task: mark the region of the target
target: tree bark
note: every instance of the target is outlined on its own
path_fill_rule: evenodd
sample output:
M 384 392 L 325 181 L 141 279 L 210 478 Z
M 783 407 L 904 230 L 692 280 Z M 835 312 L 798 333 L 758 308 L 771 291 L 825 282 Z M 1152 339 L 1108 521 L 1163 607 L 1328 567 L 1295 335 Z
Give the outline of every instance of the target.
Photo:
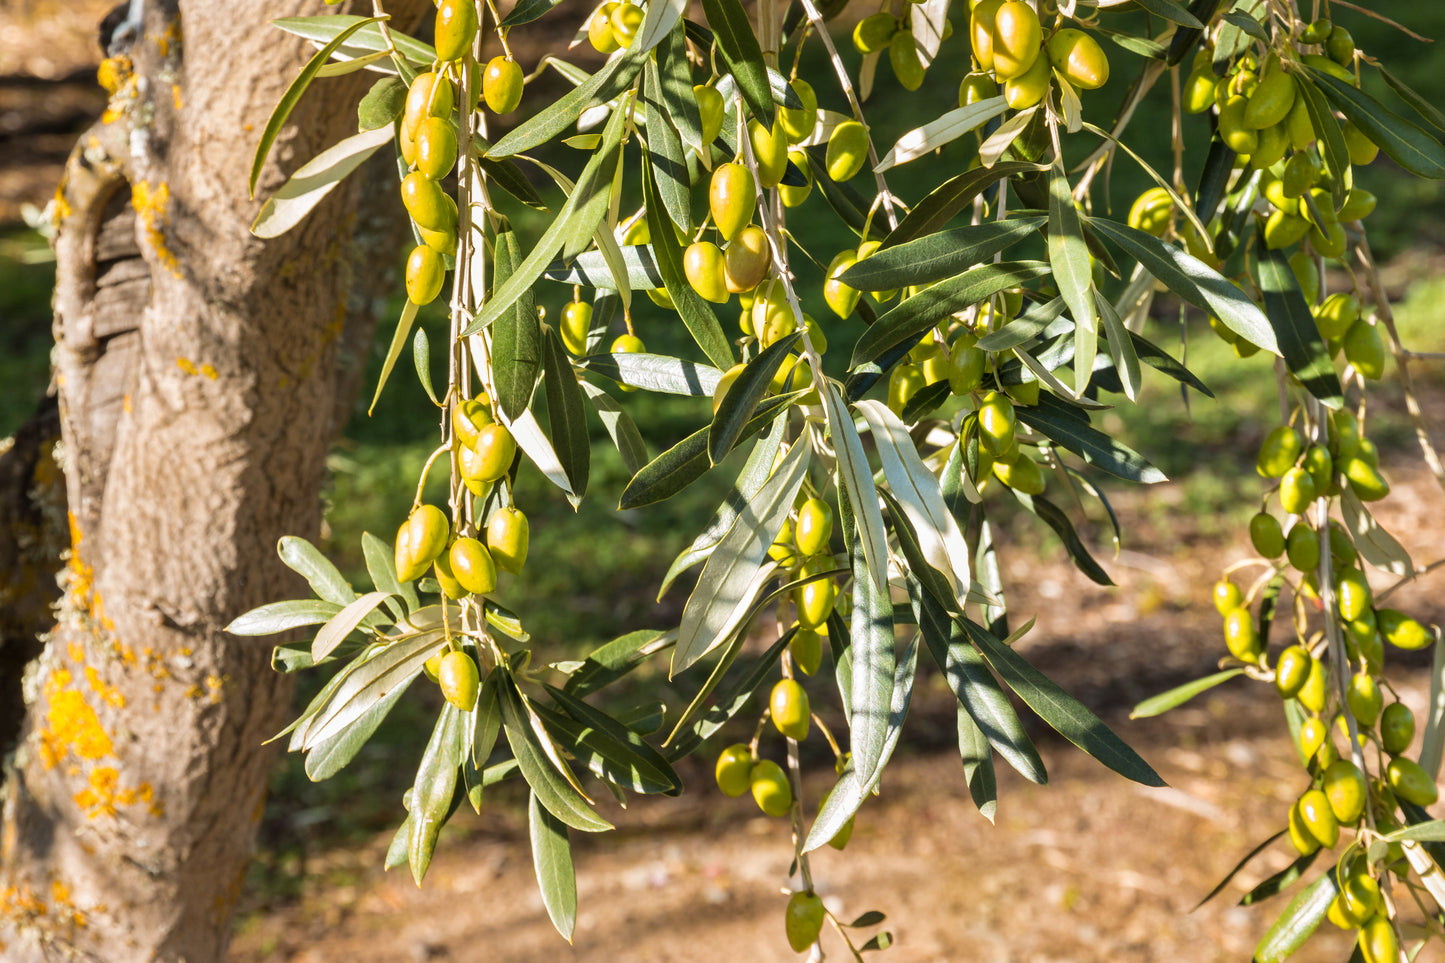
M 367 184 L 359 171 L 292 233 L 263 244 L 247 232 L 260 204 L 246 197 L 253 146 L 281 94 L 313 50 L 267 21 L 318 9 L 304 0 L 148 0 L 140 29 L 118 63 L 121 81 L 105 117 L 78 143 L 57 198 L 56 360 L 71 541 L 58 617 L 26 682 L 27 716 L 19 747 L 7 766 L 0 854 L 0 958 L 10 961 L 65 959 L 210 961 L 222 958 L 261 807 L 271 755 L 261 744 L 282 726 L 290 690 L 269 667 L 269 644 L 227 636 L 221 629 L 241 611 L 301 591 L 275 557 L 277 537 L 318 531 L 325 454 L 351 406 L 377 303 L 393 282 L 400 220 L 393 172 L 370 189 L 372 211 L 357 211 Z M 355 130 L 355 104 L 377 75 L 360 72 L 313 84 L 275 148 L 257 195 L 276 189 L 287 172 Z M 400 29 L 410 29 L 426 0 L 397 0 L 387 5 Z

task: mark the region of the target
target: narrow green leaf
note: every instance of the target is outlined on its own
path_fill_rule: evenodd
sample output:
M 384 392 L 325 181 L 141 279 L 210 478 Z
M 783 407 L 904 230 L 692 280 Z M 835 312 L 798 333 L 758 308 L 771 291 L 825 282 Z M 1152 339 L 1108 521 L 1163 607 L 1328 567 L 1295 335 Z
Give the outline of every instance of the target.
M 1334 204 L 1337 209 L 1343 203 L 1349 184 L 1351 167 L 1347 148 L 1340 125 L 1329 105 L 1324 94 L 1307 74 L 1299 74 L 1296 85 L 1297 95 L 1303 99 L 1319 144 L 1319 152 L 1326 171 L 1330 175 Z
M 1432 127 L 1438 132 L 1445 135 L 1445 114 L 1427 99 L 1415 91 L 1378 62 L 1373 64 L 1388 85 Z
M 1443 757 L 1445 757 L 1445 637 L 1437 626 L 1433 631 L 1435 643 L 1432 649 L 1432 662 L 1429 695 L 1425 710 L 1422 743 L 1417 761 L 1433 779 L 1438 781 Z
M 608 61 L 595 73 L 546 108 L 509 131 L 487 150 L 488 158 L 501 158 L 516 155 L 552 140 L 564 131 L 574 126 L 584 110 L 595 105 L 605 103 L 630 86 L 642 69 L 647 53 L 635 44 Z
M 761 587 L 756 576 L 770 546 L 785 520 L 805 476 L 811 447 L 804 441 L 794 443 L 773 475 L 759 492 L 756 499 L 741 513 L 708 560 L 683 610 L 670 671 L 672 677 L 687 668 L 722 641 L 734 629 Z
M 358 105 L 358 130 L 363 131 L 375 130 L 391 124 L 402 115 L 408 90 L 407 84 L 396 76 L 387 76 L 376 81 Z
M 1384 842 L 1400 842 L 1410 840 L 1426 842 L 1445 842 L 1445 820 L 1432 820 L 1410 825 L 1383 835 Z
M 510 676 L 499 669 L 493 672 L 499 676 L 498 683 L 503 725 L 510 746 L 524 778 L 545 808 L 568 826 L 589 832 L 605 831 L 614 827 L 593 811 L 584 796 L 573 786 L 570 774 L 565 777 L 540 741 L 545 735 L 536 731 L 529 712 L 515 683 Z
M 1045 170 L 1046 166 L 1018 161 L 1005 161 L 988 168 L 980 167 L 955 176 L 942 183 L 914 206 L 894 230 L 883 240 L 880 251 L 903 243 L 925 237 L 940 229 L 959 213 L 971 206 L 973 199 L 995 182 L 1018 174 Z
M 491 182 L 527 206 L 540 211 L 548 210 L 540 195 L 516 163 L 509 158 L 485 156 L 485 152 L 490 149 L 490 144 L 479 135 L 474 135 L 474 145 L 477 155 L 478 165 Z
M 562 710 L 572 719 L 610 741 L 597 743 L 599 749 L 608 750 L 615 746 L 619 751 L 612 753 L 610 761 L 616 766 L 624 766 L 629 770 L 626 785 L 638 792 L 678 795 L 682 789 L 681 780 L 666 759 L 629 727 L 564 690 L 548 685 L 547 690 Z
M 773 378 L 792 349 L 802 336 L 802 332 L 795 332 L 771 344 L 746 365 L 720 401 L 708 432 L 708 446 L 709 458 L 716 465 L 731 452 L 743 435 L 760 402 L 770 389 Z
M 388 37 L 383 36 L 376 18 L 364 18 L 353 15 L 321 15 L 272 19 L 271 24 L 286 32 L 306 39 L 319 48 L 342 34 L 344 42 L 334 51 L 337 59 L 352 59 L 366 54 L 388 50 Z M 435 49 L 430 45 L 417 40 L 392 26 L 387 29 L 391 44 L 411 63 L 430 64 L 436 61 Z
M 681 715 L 674 729 L 665 742 L 670 748 L 667 758 L 675 760 L 688 755 L 723 727 L 746 703 L 772 673 L 782 653 L 795 633 L 790 629 L 755 661 L 748 670 L 712 697 L 741 648 L 741 637 L 719 662 L 707 681 Z M 679 740 L 682 730 L 690 725 L 690 732 Z M 706 704 L 708 710 L 699 718 L 694 719 Z
M 295 728 L 290 749 L 307 751 L 333 737 L 364 715 L 369 708 L 396 688 L 403 687 L 420 672 L 426 659 L 435 652 L 443 632 L 437 630 L 409 637 L 391 644 L 367 658 L 355 660 L 342 669 L 318 698 L 308 708 L 304 722 Z
M 877 172 L 883 172 L 936 150 L 964 135 L 975 130 L 1006 111 L 1009 106 L 1002 94 L 947 111 L 920 127 L 908 131 L 898 139 L 876 168 Z
M 375 588 L 400 598 L 405 608 L 400 608 L 393 602 L 387 603 L 398 619 L 419 607 L 420 603 L 412 583 L 401 584 L 396 575 L 393 547 L 368 531 L 362 534 L 363 552 L 368 573 Z
M 535 21 L 546 14 L 562 0 L 520 0 L 499 25 L 499 29 L 506 29 Z
M 347 176 L 394 136 L 392 129 L 384 124 L 380 129 L 367 130 L 342 140 L 303 165 L 264 203 L 251 227 L 251 233 L 259 238 L 268 239 L 280 236 L 293 228 L 308 214 Z
M 959 704 L 956 708 L 957 738 L 960 756 L 971 798 L 983 816 L 993 823 L 997 812 L 997 786 L 990 745 L 979 726 L 963 706 Z
M 751 115 L 766 127 L 771 128 L 774 116 L 774 104 L 761 49 L 747 13 L 737 0 L 702 0 L 702 5 L 722 59 L 735 80 Z
M 349 605 L 358 595 L 335 566 L 317 549 L 306 540 L 295 536 L 283 536 L 278 543 L 278 555 L 283 563 L 305 579 L 319 598 L 342 606 Z
M 562 464 L 575 495 L 580 498 L 585 492 L 589 478 L 591 447 L 586 424 L 583 394 L 575 371 L 558 334 L 550 326 L 545 329 L 545 346 L 546 376 L 544 382 L 551 442 Z
M 1243 667 L 1223 671 L 1192 681 L 1140 702 L 1130 713 L 1130 719 L 1147 718 L 1159 715 L 1184 703 L 1189 701 L 1198 695 L 1227 681 L 1243 673 Z
M 360 596 L 340 610 L 332 619 L 327 622 L 317 634 L 312 645 L 312 661 L 322 661 L 388 597 L 389 593 L 382 591 L 373 591 Z
M 617 284 L 602 253 L 598 251 L 586 251 L 569 263 L 554 260 L 543 273 L 544 278 L 566 284 L 576 284 L 601 290 L 616 290 Z M 622 245 L 619 249 L 629 288 L 633 291 L 642 291 L 664 287 L 662 274 L 655 260 L 652 248 L 638 245 Z
M 679 23 L 657 47 L 655 56 L 659 77 L 661 100 L 670 122 L 675 128 L 685 146 L 690 150 L 700 153 L 705 149 L 701 137 L 701 119 L 692 86 L 691 67 L 687 58 L 685 23 Z
M 1257 243 L 1254 270 L 1255 280 L 1263 294 L 1265 311 L 1273 327 L 1287 366 L 1308 392 L 1327 407 L 1338 410 L 1343 404 L 1343 390 L 1328 351 L 1294 273 L 1283 253 Z
M 407 298 L 387 352 L 372 400 L 368 409 L 368 416 L 373 412 L 385 385 L 409 337 L 419 309 L 418 305 Z
M 1249 906 L 1279 894 L 1298 880 L 1313 863 L 1319 854 L 1318 850 L 1307 855 L 1301 856 L 1283 869 L 1266 878 L 1241 897 L 1237 905 Z
M 632 476 L 648 462 L 647 449 L 635 422 L 609 394 L 584 380 L 579 383 L 582 391 L 598 415 L 619 453 L 626 471 Z
M 408 848 L 408 858 L 415 882 L 420 885 L 428 867 L 442 826 L 450 810 L 457 783 L 460 760 L 460 712 L 449 703 L 444 705 L 422 757 L 412 789 L 409 817 L 410 830 Z
M 893 608 L 889 592 L 876 586 L 873 580 L 855 577 L 850 632 L 851 671 L 849 737 L 852 764 L 869 782 L 882 766 L 889 723 L 889 708 L 892 702 L 897 662 L 895 650 Z M 855 572 L 869 563 L 856 548 L 851 562 Z
M 1434 179 L 1445 178 L 1445 146 L 1420 127 L 1390 110 L 1366 92 L 1314 68 L 1306 67 L 1306 71 L 1327 98 L 1355 126 L 1399 165 L 1417 176 Z
M 256 186 L 272 145 L 295 107 L 320 69 L 346 40 L 366 25 L 376 23 L 383 17 L 360 18 L 340 29 L 307 63 L 285 91 L 268 119 L 256 149 L 248 181 L 249 196 L 254 198 Z
M 1394 536 L 1382 527 L 1352 490 L 1345 486 L 1341 494 L 1340 505 L 1342 519 L 1361 557 L 1372 566 L 1403 578 L 1415 578 L 1416 570 L 1408 552 Z
M 492 328 L 492 376 L 496 389 L 496 402 L 511 422 L 529 407 L 543 359 L 542 335 L 532 287 L 527 287 L 511 306 L 497 317 Z M 497 234 L 494 246 L 494 290 L 500 290 L 513 274 L 522 258 L 520 244 L 514 231 L 506 230 Z
M 849 365 L 851 369 L 877 359 L 887 351 L 915 339 L 944 319 L 1005 289 L 1050 273 L 1049 265 L 1038 260 L 980 265 L 905 299 L 900 305 L 883 315 L 866 330 L 855 346 Z
M 877 291 L 927 283 L 953 277 L 991 258 L 997 253 L 1034 234 L 1046 218 L 1040 217 L 1014 217 L 1001 221 L 993 221 L 929 235 L 879 250 L 843 272 L 839 280 L 860 290 Z
M 662 633 L 652 630 L 638 630 L 616 638 L 594 649 L 583 662 L 581 667 L 570 675 L 565 684 L 565 691 L 580 698 L 598 690 L 625 676 L 655 654 L 675 642 L 675 632 Z
M 566 824 L 545 809 L 534 790 L 529 796 L 529 831 L 535 874 L 547 912 L 558 933 L 571 944 L 577 913 L 577 895 L 575 873 Z
M 1244 867 L 1273 843 L 1285 835 L 1287 830 L 1280 830 L 1267 838 L 1259 844 L 1237 863 L 1225 877 L 1204 897 L 1194 906 L 1192 911 L 1198 909 L 1222 892 Z
M 888 559 L 887 542 L 872 473 L 852 416 L 836 386 L 831 380 L 825 379 L 821 387 L 829 428 L 838 465 L 837 484 L 841 498 L 844 492 L 855 513 L 865 566 L 876 589 L 880 592 L 886 591 Z
M 1135 0 L 1136 4 L 1150 13 L 1161 18 L 1186 27 L 1202 31 L 1204 24 L 1183 6 L 1174 0 Z
M 985 629 L 966 619 L 961 622 L 970 639 L 988 662 L 1010 688 L 1042 719 L 1071 742 L 1115 772 L 1144 785 L 1157 787 L 1166 785 L 1156 772 L 1094 714 Z
M 429 355 L 429 340 L 424 328 L 418 328 L 412 342 L 414 366 L 420 383 L 430 400 L 436 405 L 441 406 L 432 384 Z
M 1324 873 L 1306 889 L 1297 895 L 1257 945 L 1254 957 L 1255 963 L 1282 963 L 1297 950 L 1314 931 L 1325 917 L 1330 904 L 1339 891 L 1334 872 Z
M 667 292 L 692 337 L 714 365 L 725 371 L 734 364 L 734 354 L 728 338 L 713 311 L 686 280 L 682 262 L 682 251 L 669 218 L 664 214 L 665 206 L 650 167 L 645 165 L 641 172 L 652 250 Z
M 1106 434 L 1091 427 L 1086 420 L 1081 420 L 1060 411 L 1066 407 L 1056 401 L 1054 405 L 1020 406 L 1015 410 L 1019 419 L 1063 447 L 1081 456 L 1089 463 L 1120 478 L 1146 484 L 1154 484 L 1168 480 L 1165 475 L 1136 452 Z
M 479 689 L 478 700 L 472 712 L 471 764 L 476 768 L 485 767 L 495 747 L 502 725 L 502 714 L 497 672 L 492 671 L 484 678 Z
M 1056 533 L 1064 545 L 1066 551 L 1076 567 L 1095 583 L 1104 586 L 1115 585 L 1084 545 L 1067 514 L 1043 496 L 1025 497 L 1026 503 L 1036 515 L 1047 523 Z
M 584 367 L 624 384 L 649 391 L 695 397 L 711 397 L 723 373 L 716 368 L 668 356 L 640 352 L 632 353 L 595 354 L 581 360 Z
M 1142 379 L 1140 364 L 1129 332 L 1113 305 L 1101 292 L 1095 291 L 1096 306 L 1099 317 L 1103 320 L 1106 334 L 1106 347 L 1125 394 L 1131 401 L 1137 401 Z
M 1146 232 L 1109 220 L 1095 217 L 1088 220 L 1090 227 L 1122 248 L 1141 263 L 1147 271 L 1185 300 L 1217 317 L 1235 333 L 1266 351 L 1279 355 L 1280 350 L 1268 320 L 1238 287 L 1191 255 Z
M 306 753 L 304 769 L 310 781 L 317 782 L 330 778 L 350 762 L 376 731 L 394 705 L 398 702 L 416 676 L 412 675 L 402 683 L 392 688 L 369 706 L 347 726 L 313 745 Z
M 329 621 L 341 611 L 342 607 L 335 602 L 313 599 L 300 599 L 266 604 L 242 614 L 227 625 L 224 631 L 241 636 L 264 636 L 306 626 L 323 624 Z
M 646 152 L 656 188 L 668 216 L 677 229 L 686 234 L 691 232 L 691 199 L 688 169 L 678 131 L 674 129 L 662 98 L 660 75 L 656 61 L 650 59 L 645 68 L 645 101 L 647 105 Z
M 1192 372 L 1187 369 L 1182 363 L 1153 343 L 1131 331 L 1129 335 L 1137 356 L 1141 361 L 1181 383 L 1193 388 L 1208 397 L 1214 397 L 1213 392 Z
M 1093 289 L 1091 258 L 1085 242 L 1066 173 L 1061 160 L 1049 170 L 1048 257 L 1055 281 L 1075 323 L 1074 394 L 1082 395 L 1092 374 L 1094 357 L 1097 349 L 1098 325 Z

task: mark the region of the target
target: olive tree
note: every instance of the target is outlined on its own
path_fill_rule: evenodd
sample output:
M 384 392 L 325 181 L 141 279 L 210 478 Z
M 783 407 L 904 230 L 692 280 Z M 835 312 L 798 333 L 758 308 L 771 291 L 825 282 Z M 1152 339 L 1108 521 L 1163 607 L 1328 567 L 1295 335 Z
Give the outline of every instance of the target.
M 303 11 L 300 2 L 179 3 L 131 3 L 107 23 L 108 54 L 100 78 L 112 90 L 108 112 L 78 143 L 53 206 L 57 263 L 55 371 L 62 412 L 64 488 L 70 531 L 63 597 L 37 662 L 3 679 L 7 700 L 25 690 L 27 719 L 6 765 L 0 872 L 0 955 L 7 960 L 219 959 L 223 954 L 273 758 L 262 744 L 282 724 L 290 695 L 255 642 L 222 631 L 237 613 L 291 589 L 273 548 L 281 534 L 318 529 L 324 458 L 360 384 L 361 360 L 403 222 L 393 209 L 361 206 L 366 175 L 359 175 L 286 238 L 266 243 L 246 231 L 258 209 L 245 190 L 256 137 L 289 80 L 309 54 L 304 41 L 271 32 L 268 20 Z M 359 75 L 333 81 L 328 97 L 299 105 L 261 177 L 273 188 L 301 162 L 354 128 L 350 115 L 367 86 Z M 407 26 L 417 21 L 421 2 L 390 4 Z

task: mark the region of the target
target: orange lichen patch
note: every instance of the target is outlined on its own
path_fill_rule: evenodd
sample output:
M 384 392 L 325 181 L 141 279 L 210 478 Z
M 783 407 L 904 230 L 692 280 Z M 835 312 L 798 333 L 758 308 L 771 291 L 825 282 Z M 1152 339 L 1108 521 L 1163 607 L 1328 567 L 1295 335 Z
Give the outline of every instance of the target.
M 45 712 L 44 723 L 39 730 L 39 750 L 42 761 L 47 769 L 53 768 L 70 754 L 81 760 L 96 760 L 112 753 L 114 744 L 101 725 L 95 712 L 81 691 L 70 687 L 74 677 L 68 669 L 56 668 L 47 677 L 44 686 Z
M 132 396 L 127 392 L 123 397 L 123 409 L 126 414 L 130 414 L 133 413 L 133 409 Z
M 162 33 L 146 35 L 148 39 L 154 42 L 162 56 L 170 56 L 172 43 L 179 46 L 182 38 L 179 20 L 175 18 L 168 23 L 166 28 Z
M 27 885 L 12 885 L 0 891 L 0 917 L 33 921 L 49 915 L 63 924 L 67 922 L 75 928 L 88 926 L 87 914 L 74 905 L 68 885 L 53 879 L 50 885 L 51 905 L 47 905 L 42 895 L 43 889 L 37 889 Z
M 181 86 L 173 84 L 171 88 L 173 99 L 174 107 L 177 112 L 181 112 L 183 105 Z
M 178 367 L 187 375 L 193 375 L 197 374 L 197 370 L 193 362 L 189 358 L 181 357 L 176 359 Z
M 133 65 L 128 57 L 122 55 L 117 57 L 104 59 L 99 66 L 97 73 L 98 84 L 111 94 L 115 94 L 126 79 L 133 71 Z
M 158 813 L 158 807 L 154 801 L 154 787 L 145 781 L 131 788 L 121 788 L 119 771 L 113 767 L 104 766 L 93 769 L 90 775 L 88 787 L 73 795 L 74 802 L 87 813 L 88 818 L 95 819 L 101 816 L 115 817 L 118 807 L 142 803 L 150 804 L 148 809 L 153 815 Z
M 98 671 L 92 666 L 87 666 L 84 671 L 87 680 L 92 689 L 108 704 L 116 708 L 123 708 L 126 702 L 125 698 L 118 688 L 105 682 L 99 675 Z
M 88 608 L 93 588 L 94 571 L 85 561 L 81 550 L 82 534 L 76 517 L 73 512 L 67 512 L 71 545 L 68 566 L 69 573 L 68 588 L 71 599 L 78 608 Z
M 153 189 L 144 181 L 137 180 L 132 186 L 132 205 L 143 226 L 150 245 L 162 264 L 177 277 L 181 276 L 178 260 L 166 245 L 164 227 L 166 220 L 166 209 L 170 201 L 169 185 L 163 182 Z
M 199 369 L 199 373 L 210 380 L 217 380 L 218 376 L 218 372 L 215 367 L 208 363 L 203 363 Z
M 65 195 L 65 183 L 63 182 L 58 186 L 54 198 L 54 202 L 51 212 L 53 224 L 58 225 L 69 218 L 74 211 Z

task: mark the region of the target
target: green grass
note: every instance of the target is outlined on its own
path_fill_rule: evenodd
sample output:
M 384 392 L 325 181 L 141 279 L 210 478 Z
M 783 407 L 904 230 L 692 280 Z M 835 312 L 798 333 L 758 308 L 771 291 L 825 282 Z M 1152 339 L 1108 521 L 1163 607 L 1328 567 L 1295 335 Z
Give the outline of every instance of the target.
M 12 435 L 34 410 L 49 381 L 49 353 L 52 345 L 50 300 L 55 278 L 55 267 L 46 240 L 35 231 L 27 229 L 0 230 L 0 317 L 5 320 L 0 326 L 0 394 L 0 439 Z

